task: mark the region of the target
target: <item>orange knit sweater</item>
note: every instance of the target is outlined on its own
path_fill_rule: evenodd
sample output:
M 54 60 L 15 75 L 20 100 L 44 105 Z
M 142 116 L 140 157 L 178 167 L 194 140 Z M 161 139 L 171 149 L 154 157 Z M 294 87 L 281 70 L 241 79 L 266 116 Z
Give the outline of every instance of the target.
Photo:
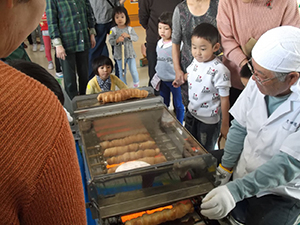
M 86 224 L 84 198 L 79 167 L 73 137 L 63 108 L 53 93 L 43 85 L 0 61 L 0 180 L 0 224 L 6 225 L 10 224 L 55 225 L 69 224 L 67 225 L 77 225 Z

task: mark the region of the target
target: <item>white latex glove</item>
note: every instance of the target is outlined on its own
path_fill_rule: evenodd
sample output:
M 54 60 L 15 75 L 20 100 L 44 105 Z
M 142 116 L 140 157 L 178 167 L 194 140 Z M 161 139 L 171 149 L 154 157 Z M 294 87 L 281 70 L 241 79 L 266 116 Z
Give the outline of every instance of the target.
M 219 165 L 216 172 L 216 185 L 218 186 L 227 184 L 229 180 L 232 175 L 232 171 L 230 171 L 225 168 L 220 164 Z
M 64 108 L 65 111 L 68 119 L 69 123 L 73 122 L 73 118 L 68 111 Z
M 223 218 L 234 208 L 236 204 L 234 199 L 226 185 L 225 185 L 218 187 L 209 192 L 206 196 L 202 201 L 201 208 L 201 214 L 209 218 L 210 219 L 219 219 Z

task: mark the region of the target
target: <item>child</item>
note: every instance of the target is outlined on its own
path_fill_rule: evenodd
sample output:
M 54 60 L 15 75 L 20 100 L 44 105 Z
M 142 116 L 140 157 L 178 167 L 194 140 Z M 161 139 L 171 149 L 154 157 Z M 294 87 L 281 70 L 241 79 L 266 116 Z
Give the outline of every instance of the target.
M 37 46 L 36 33 L 38 33 L 40 39 L 40 43 L 41 43 L 39 51 L 41 52 L 44 51 L 44 43 L 42 37 L 41 28 L 39 24 L 37 27 L 31 34 L 33 45 L 32 51 L 35 52 L 37 51 Z
M 51 44 L 51 40 L 49 35 L 47 19 L 46 14 L 46 12 L 44 12 L 44 13 L 41 20 L 40 25 L 42 33 L 45 49 L 45 53 L 48 63 L 48 69 L 50 70 L 54 69 L 54 65 L 52 60 L 51 49 L 52 48 Z M 60 63 L 57 57 L 56 56 L 56 51 L 55 54 L 55 59 L 56 73 L 56 77 L 59 78 L 63 78 L 63 76 Z
M 45 11 L 44 13 L 41 20 L 40 25 L 42 33 L 45 49 L 46 59 L 47 57 L 48 63 L 48 68 L 49 70 L 54 69 L 54 65 L 52 61 L 51 48 L 51 41 L 48 30 L 48 27 L 46 13 Z
M 229 91 L 231 86 L 230 77 L 230 72 L 214 54 L 220 47 L 218 30 L 213 25 L 206 23 L 202 23 L 193 30 L 191 41 L 191 51 L 194 59 L 187 69 L 187 73 L 184 79 L 188 81 L 188 94 L 189 98 L 188 111 L 186 114 L 185 125 L 186 129 L 203 145 L 206 150 L 213 150 L 219 134 L 220 111 L 222 112 L 221 135 L 226 139 L 229 127 Z
M 160 86 L 160 94 L 163 98 L 166 106 L 169 107 L 170 101 L 170 92 L 172 92 L 173 98 L 173 102 L 176 114 L 177 119 L 182 123 L 184 118 L 184 106 L 182 102 L 181 88 L 173 88 L 172 83 L 175 78 L 175 71 L 173 66 L 172 53 L 172 43 L 171 39 L 172 29 L 172 12 L 164 12 L 158 19 L 158 32 L 161 39 L 158 41 L 156 49 L 157 55 L 157 63 L 155 68 L 157 76 L 161 79 Z
M 8 62 L 9 65 L 38 81 L 47 87 L 55 94 L 62 105 L 63 106 L 67 116 L 69 123 L 73 122 L 73 118 L 70 114 L 69 111 L 70 111 L 69 107 L 67 107 L 64 95 L 63 90 L 57 80 L 45 69 L 41 66 L 33 62 L 26 61 L 24 60 L 17 59 Z
M 128 64 L 129 68 L 131 74 L 133 79 L 134 87 L 139 87 L 139 76 L 137 70 L 135 58 L 136 56 L 133 46 L 132 42 L 138 40 L 138 36 L 132 27 L 128 26 L 130 21 L 127 11 L 123 6 L 116 6 L 113 11 L 113 20 L 116 26 L 111 29 L 109 37 L 109 43 L 113 46 L 115 46 L 114 53 L 114 58 L 116 59 L 119 70 L 119 76 L 122 81 L 126 84 L 126 64 Z M 125 55 L 124 59 L 125 63 L 124 74 L 122 72 L 122 44 L 124 44 L 124 49 Z
M 118 77 L 112 74 L 111 73 L 113 69 L 113 64 L 110 58 L 106 56 L 102 55 L 101 55 L 92 62 L 92 65 L 93 71 L 95 75 L 88 83 L 86 91 L 86 94 L 91 94 L 100 93 L 98 92 L 113 90 L 111 91 L 118 90 L 115 88 L 122 89 L 127 88 L 127 85 L 122 82 Z

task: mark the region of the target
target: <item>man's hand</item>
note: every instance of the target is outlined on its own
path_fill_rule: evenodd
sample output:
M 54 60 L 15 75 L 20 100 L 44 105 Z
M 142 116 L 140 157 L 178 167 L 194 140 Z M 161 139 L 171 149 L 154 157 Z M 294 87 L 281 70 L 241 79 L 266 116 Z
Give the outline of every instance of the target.
M 184 72 L 182 70 L 178 70 L 177 72 L 176 70 L 176 75 L 175 79 L 172 83 L 172 85 L 176 88 L 180 87 L 185 81 L 184 80 Z
M 67 55 L 63 46 L 56 46 L 55 49 L 56 47 L 56 52 L 57 58 L 59 58 L 63 60 L 65 60 L 65 58 Z
M 219 219 L 223 218 L 234 208 L 236 204 L 235 201 L 228 188 L 224 185 L 216 188 L 209 192 L 206 196 L 202 201 L 201 208 L 201 214 L 209 218 L 210 219 Z
M 91 44 L 91 48 L 94 48 L 96 44 L 95 35 L 93 34 L 91 34 L 90 37 Z

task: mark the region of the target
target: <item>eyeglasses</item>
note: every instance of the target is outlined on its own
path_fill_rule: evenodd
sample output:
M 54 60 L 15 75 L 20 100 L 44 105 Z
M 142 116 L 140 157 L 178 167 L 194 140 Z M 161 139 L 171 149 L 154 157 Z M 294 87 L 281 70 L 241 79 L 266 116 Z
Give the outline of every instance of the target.
M 255 79 L 259 84 L 263 86 L 264 84 L 265 83 L 271 80 L 278 78 L 278 77 L 269 78 L 262 80 L 258 77 L 254 71 L 254 69 L 252 65 L 252 59 L 250 59 L 249 61 L 248 59 L 247 65 L 251 73 L 255 78 Z

